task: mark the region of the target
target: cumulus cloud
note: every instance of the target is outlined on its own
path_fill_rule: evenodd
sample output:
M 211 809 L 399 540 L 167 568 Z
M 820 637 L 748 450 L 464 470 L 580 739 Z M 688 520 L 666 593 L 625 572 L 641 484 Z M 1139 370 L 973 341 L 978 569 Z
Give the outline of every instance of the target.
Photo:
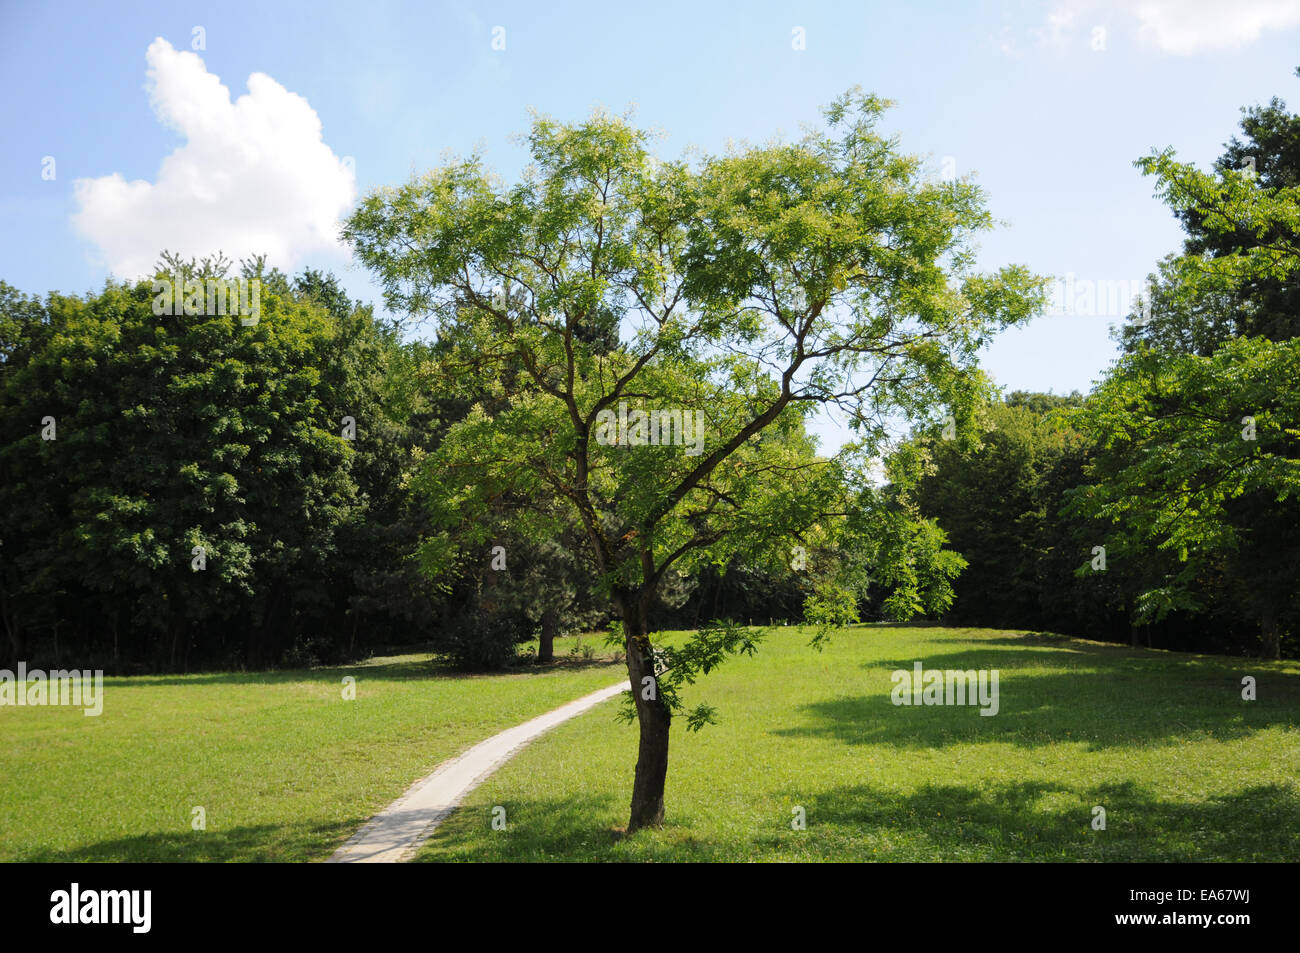
M 194 52 L 178 51 L 159 37 L 147 48 L 147 87 L 157 119 L 182 134 L 186 142 L 161 161 L 156 181 L 126 180 L 120 173 L 76 181 L 74 228 L 98 248 L 110 270 L 121 278 L 133 278 L 149 274 L 162 248 L 197 257 L 220 250 L 234 259 L 264 252 L 272 263 L 289 270 L 306 255 L 339 250 L 338 222 L 351 207 L 356 191 L 354 172 L 323 142 L 321 121 L 306 99 L 289 91 L 265 73 L 252 73 L 247 80 L 248 92 L 232 102 L 229 91 Z
M 1040 42 L 1059 49 L 1078 41 L 1078 32 L 1110 24 L 1132 28 L 1140 45 L 1176 55 L 1188 55 L 1215 50 L 1239 48 L 1257 40 L 1265 31 L 1289 29 L 1300 25 L 1300 0 L 1109 0 L 1063 0 L 1054 5 L 1040 28 L 1032 31 Z

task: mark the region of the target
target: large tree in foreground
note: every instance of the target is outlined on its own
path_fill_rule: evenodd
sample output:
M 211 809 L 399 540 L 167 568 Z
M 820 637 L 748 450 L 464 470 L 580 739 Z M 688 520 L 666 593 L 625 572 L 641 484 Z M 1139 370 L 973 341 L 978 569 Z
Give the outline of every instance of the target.
M 490 386 L 490 395 L 452 429 L 425 471 L 424 489 L 448 522 L 470 520 L 506 499 L 547 503 L 517 508 L 519 526 L 543 536 L 568 519 L 580 526 L 601 584 L 620 614 L 640 736 L 629 830 L 662 823 L 671 716 L 680 706 L 677 689 L 733 652 L 753 650 L 752 635 L 730 626 L 707 627 L 686 645 L 666 650 L 651 643 L 650 612 L 658 588 L 678 569 L 782 551 L 798 565 L 803 552 L 823 552 L 835 525 L 848 525 L 862 537 L 890 520 L 861 520 L 862 503 L 885 498 L 850 486 L 849 455 L 818 458 L 804 433 L 804 417 L 829 404 L 842 410 L 860 435 L 857 450 L 876 452 L 892 415 L 965 417 L 977 351 L 998 328 L 1033 315 L 1043 304 L 1043 282 L 1016 266 L 991 275 L 972 274 L 972 234 L 992 225 L 979 188 L 967 181 L 933 181 L 875 127 L 887 103 L 854 90 L 826 109 L 826 127 L 800 139 L 685 161 L 657 161 L 648 150 L 648 135 L 604 113 L 576 125 L 536 118 L 527 141 L 533 162 L 518 185 L 503 187 L 471 156 L 365 198 L 344 229 L 359 259 L 380 277 L 390 308 L 435 320 L 455 345 L 441 378 Z M 880 557 L 904 563 L 934 555 L 941 537 L 921 526 L 911 539 L 876 545 Z M 943 574 L 892 564 L 881 573 L 887 579 L 943 581 Z M 894 603 L 922 607 L 935 600 L 911 592 Z M 692 727 L 709 720 L 710 708 L 701 705 L 688 716 Z M 432 565 L 444 554 L 435 539 L 425 552 Z

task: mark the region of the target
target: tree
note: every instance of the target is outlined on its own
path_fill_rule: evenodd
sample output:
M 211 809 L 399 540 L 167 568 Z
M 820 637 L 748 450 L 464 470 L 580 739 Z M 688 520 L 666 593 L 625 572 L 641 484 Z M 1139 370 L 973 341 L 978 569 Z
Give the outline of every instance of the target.
M 969 181 L 924 182 L 919 163 L 875 130 L 887 103 L 853 90 L 826 109 L 826 127 L 800 139 L 686 161 L 656 161 L 644 134 L 620 118 L 599 114 L 577 125 L 537 117 L 527 140 L 533 166 L 512 188 L 495 183 L 476 154 L 365 198 L 344 228 L 358 258 L 378 275 L 393 310 L 433 317 L 456 344 L 447 368 L 491 390 L 430 457 L 419 486 L 447 525 L 472 521 L 505 495 L 564 505 L 519 511 L 517 530 L 541 537 L 577 525 L 587 538 L 595 570 L 620 617 L 640 737 L 628 832 L 663 822 L 670 720 L 681 705 L 677 690 L 733 653 L 754 651 L 754 637 L 732 626 L 707 627 L 669 652 L 652 643 L 650 608 L 667 573 L 746 555 L 785 553 L 844 518 L 847 480 L 862 477 L 849 456 L 817 457 L 803 430 L 805 416 L 828 404 L 847 411 L 865 453 L 881 445 L 889 413 L 968 415 L 975 355 L 994 330 L 1042 309 L 1045 283 L 1018 266 L 990 275 L 972 274 L 971 234 L 992 225 L 979 189 Z M 595 348 L 578 331 L 598 319 L 621 329 L 618 349 Z M 433 567 L 455 548 L 444 537 L 425 546 Z M 701 704 L 688 714 L 688 728 L 708 722 L 713 710 Z
M 1156 193 L 1173 211 L 1188 233 L 1182 254 L 1162 260 L 1149 292 L 1146 315 L 1129 323 L 1121 332 L 1121 341 L 1130 353 L 1145 344 L 1164 350 L 1208 356 L 1219 344 L 1236 337 L 1263 336 L 1276 341 L 1300 336 L 1300 285 L 1294 277 L 1300 261 L 1300 117 L 1289 113 L 1283 101 L 1275 98 L 1266 106 L 1245 110 L 1242 129 L 1245 139 L 1232 138 L 1211 173 L 1178 161 L 1172 148 L 1155 151 L 1134 164 L 1156 181 Z
M 1300 116 L 1291 113 L 1282 99 L 1275 97 L 1266 105 L 1242 109 L 1241 136 L 1233 136 L 1214 165 L 1214 172 L 1226 182 L 1243 176 L 1248 186 L 1244 201 L 1228 197 L 1234 191 L 1213 186 L 1186 166 L 1170 170 L 1170 195 L 1180 192 L 1189 198 L 1178 208 L 1178 216 L 1188 234 L 1183 254 L 1209 260 L 1248 255 L 1251 250 L 1267 243 L 1294 250 L 1295 227 L 1286 215 L 1277 215 L 1278 201 L 1300 186 Z M 1248 274 L 1235 307 L 1219 308 L 1222 319 L 1230 322 L 1219 341 L 1232 336 L 1263 336 L 1276 341 L 1300 336 L 1300 283 L 1265 273 Z M 1260 197 L 1272 208 L 1259 215 L 1252 207 Z M 1244 209 L 1244 214 L 1232 211 L 1234 204 Z M 1283 273 L 1294 267 L 1294 259 Z
M 1268 106 L 1245 111 L 1245 142 L 1234 138 L 1211 173 L 1177 161 L 1171 148 L 1155 152 L 1137 162 L 1189 232 L 1182 255 L 1165 258 L 1149 288 L 1149 317 L 1131 322 L 1121 334 L 1127 355 L 1098 390 L 1079 420 L 1098 440 L 1099 452 L 1089 471 L 1093 485 L 1080 488 L 1074 509 L 1123 524 L 1118 540 L 1138 557 L 1143 547 L 1177 555 L 1176 565 L 1143 563 L 1134 609 L 1138 621 L 1158 620 L 1176 610 L 1200 611 L 1216 601 L 1230 600 L 1258 622 L 1264 654 L 1277 658 L 1292 604 L 1287 574 L 1300 552 L 1296 490 L 1295 352 L 1300 259 L 1300 121 L 1276 98 Z
M 1085 451 L 1085 436 L 1069 424 L 1062 412 L 1083 403 L 1083 397 L 1017 392 L 990 401 L 977 416 L 974 432 L 952 435 L 952 439 L 921 431 L 913 439 L 926 452 L 931 463 L 914 494 L 921 512 L 946 530 L 953 546 L 970 564 L 957 583 L 952 619 L 961 623 L 999 627 L 1036 626 L 1063 632 L 1097 635 L 1095 598 L 1085 598 L 1072 574 L 1086 540 L 1077 538 L 1079 528 L 1059 514 L 1065 488 L 1072 486 Z
M 1280 658 L 1283 620 L 1295 613 L 1294 567 L 1300 559 L 1300 544 L 1288 530 L 1300 516 L 1300 452 L 1295 441 L 1300 432 L 1300 339 L 1283 342 L 1243 337 L 1220 346 L 1211 357 L 1172 355 L 1150 349 L 1125 358 L 1094 394 L 1077 419 L 1096 439 L 1100 450 L 1087 472 L 1088 484 L 1076 490 L 1075 510 L 1111 521 L 1115 540 L 1136 556 L 1152 548 L 1177 555 L 1176 568 L 1146 582 L 1135 607 L 1140 620 L 1159 619 L 1175 609 L 1202 608 L 1204 591 L 1201 579 L 1208 571 L 1226 576 L 1233 595 L 1258 622 L 1264 656 Z
M 519 644 L 537 639 L 537 663 L 553 662 L 555 637 L 577 630 L 589 630 L 609 621 L 608 599 L 602 608 L 594 595 L 584 556 L 585 540 L 568 527 L 553 538 L 534 538 L 516 530 L 516 508 L 501 506 L 494 512 L 481 513 L 473 525 L 463 524 L 451 538 L 457 544 L 459 559 L 437 565 L 437 576 L 453 595 L 443 624 L 434 635 L 434 649 L 458 667 L 474 670 L 499 669 L 520 662 Z

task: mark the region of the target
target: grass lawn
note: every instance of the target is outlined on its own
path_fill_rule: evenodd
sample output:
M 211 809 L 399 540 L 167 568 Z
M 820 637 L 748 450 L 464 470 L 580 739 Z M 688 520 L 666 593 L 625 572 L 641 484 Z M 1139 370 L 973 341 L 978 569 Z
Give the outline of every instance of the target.
M 324 859 L 367 819 L 440 763 L 488 736 L 626 676 L 621 664 L 566 666 L 494 677 L 454 677 L 434 674 L 426 654 L 375 659 L 365 665 L 291 672 L 116 678 L 105 679 L 103 715 L 87 718 L 80 709 L 53 707 L 0 707 L 0 861 L 295 861 Z M 342 678 L 350 674 L 356 678 L 356 700 L 342 700 Z M 206 831 L 191 830 L 192 807 L 206 809 Z M 557 657 L 570 650 L 572 639 L 557 643 Z
M 841 633 L 821 655 L 807 648 L 804 630 L 778 629 L 753 658 L 733 659 L 684 694 L 687 704 L 706 699 L 720 707 L 720 723 L 693 735 L 674 723 L 664 829 L 622 839 L 616 829 L 626 823 L 636 746 L 635 729 L 615 722 L 613 700 L 534 742 L 475 791 L 426 846 L 419 860 L 877 860 L 1300 861 L 1300 665 L 1142 650 L 1011 631 L 865 626 Z M 997 669 L 1000 673 L 1000 713 L 986 718 L 973 707 L 912 707 L 892 705 L 890 671 L 910 668 L 919 659 L 927 669 Z M 1241 700 L 1242 676 L 1257 678 L 1258 701 Z M 1093 806 L 1106 808 L 1106 830 L 1092 830 Z M 506 808 L 506 829 L 492 830 L 492 808 Z M 796 806 L 806 812 L 806 830 L 790 827 Z

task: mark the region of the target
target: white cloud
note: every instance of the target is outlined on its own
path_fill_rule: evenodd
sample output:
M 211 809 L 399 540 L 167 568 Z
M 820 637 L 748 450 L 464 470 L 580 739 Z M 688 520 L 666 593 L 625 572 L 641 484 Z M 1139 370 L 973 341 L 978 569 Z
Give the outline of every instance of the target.
M 1211 50 L 1239 48 L 1257 40 L 1265 31 L 1289 29 L 1300 25 L 1300 0 L 1100 0 L 1060 0 L 1052 8 L 1041 27 L 1030 31 L 1040 43 L 1059 50 L 1073 44 L 1087 44 L 1089 30 L 1122 20 L 1134 29 L 1139 43 L 1174 55 L 1189 55 Z
M 185 143 L 161 161 L 156 182 L 126 181 L 120 173 L 75 182 L 78 210 L 72 218 L 76 231 L 96 245 L 113 274 L 128 279 L 149 274 L 163 247 L 194 257 L 221 251 L 233 259 L 265 252 L 271 263 L 290 270 L 304 255 L 341 250 L 337 234 L 339 218 L 350 209 L 356 193 L 355 175 L 322 140 L 320 119 L 305 98 L 290 92 L 263 72 L 249 75 L 247 92 L 232 103 L 229 91 L 194 52 L 178 51 L 159 37 L 146 50 L 148 88 L 156 117 L 185 136 Z
M 1265 30 L 1287 29 L 1300 25 L 1300 0 L 1148 0 L 1131 9 L 1139 22 L 1139 37 L 1145 43 L 1153 44 L 1164 52 L 1185 55 L 1211 49 L 1237 48 L 1257 40 Z

